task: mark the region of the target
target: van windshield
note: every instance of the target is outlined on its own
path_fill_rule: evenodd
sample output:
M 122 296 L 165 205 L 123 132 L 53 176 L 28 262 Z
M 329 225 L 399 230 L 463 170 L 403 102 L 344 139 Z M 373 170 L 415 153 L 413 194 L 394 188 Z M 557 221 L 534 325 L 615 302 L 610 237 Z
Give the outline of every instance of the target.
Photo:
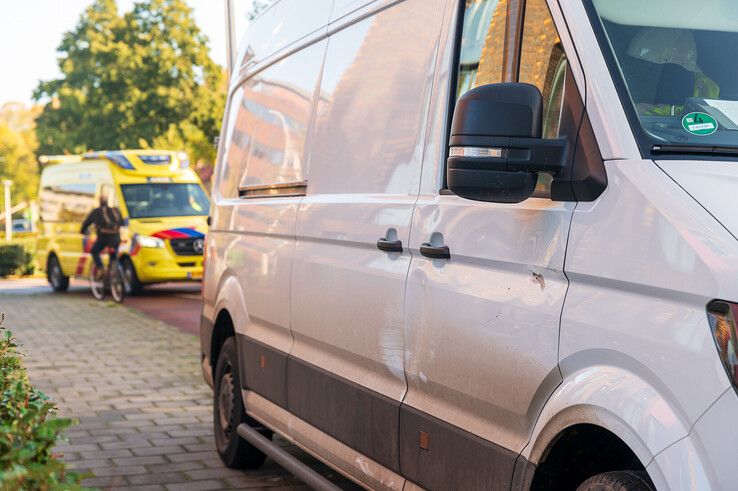
M 208 214 L 209 201 L 203 190 L 198 184 L 190 183 L 148 183 L 146 184 L 135 184 L 121 185 L 122 192 L 130 218 L 146 218 L 180 216 L 204 216 Z
M 738 153 L 738 64 L 734 62 L 738 38 L 738 10 L 734 0 L 716 0 L 700 2 L 683 0 L 589 0 L 589 8 L 603 48 L 610 62 L 613 75 L 620 86 L 634 126 L 648 150 L 655 153 Z

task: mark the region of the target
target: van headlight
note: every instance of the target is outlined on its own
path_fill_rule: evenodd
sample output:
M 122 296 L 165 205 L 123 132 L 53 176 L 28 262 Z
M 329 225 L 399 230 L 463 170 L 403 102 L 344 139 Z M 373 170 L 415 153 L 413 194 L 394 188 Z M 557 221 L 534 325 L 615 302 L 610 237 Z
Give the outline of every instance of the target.
M 738 305 L 736 304 L 716 300 L 711 302 L 708 306 L 708 316 L 711 329 L 720 358 L 733 385 L 738 388 L 738 331 L 736 322 L 738 318 Z
M 147 236 L 143 236 L 139 235 L 136 239 L 137 243 L 140 247 L 147 248 L 165 248 L 165 243 L 162 239 L 155 237 Z

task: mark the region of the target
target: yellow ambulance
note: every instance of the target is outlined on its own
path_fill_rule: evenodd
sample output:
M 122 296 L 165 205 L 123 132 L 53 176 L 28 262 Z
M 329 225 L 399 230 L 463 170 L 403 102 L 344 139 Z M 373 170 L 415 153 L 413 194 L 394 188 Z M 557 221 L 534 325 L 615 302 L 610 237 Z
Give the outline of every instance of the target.
M 120 251 L 128 293 L 137 293 L 147 284 L 172 281 L 198 280 L 202 278 L 204 240 L 207 229 L 209 198 L 197 174 L 190 167 L 185 154 L 175 152 L 152 150 L 94 152 L 78 156 L 42 156 L 40 160 L 44 167 L 41 177 L 39 193 L 41 234 L 38 240 L 39 264 L 44 265 L 49 282 L 55 291 L 66 291 L 72 276 L 88 277 L 91 260 L 89 252 L 95 237 L 80 234 L 81 224 L 89 212 L 97 206 L 101 195 L 106 195 L 111 205 L 119 207 L 124 218 Z

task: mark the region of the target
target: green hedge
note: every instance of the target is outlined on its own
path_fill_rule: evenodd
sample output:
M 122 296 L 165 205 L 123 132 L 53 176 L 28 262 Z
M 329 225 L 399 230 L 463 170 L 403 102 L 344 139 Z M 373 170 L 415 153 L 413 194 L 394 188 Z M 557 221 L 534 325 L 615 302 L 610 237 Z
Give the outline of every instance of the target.
M 0 244 L 0 277 L 6 277 L 10 275 L 32 275 L 35 269 L 34 260 L 34 255 L 26 250 L 22 243 L 8 243 Z
M 10 331 L 0 326 L 0 490 L 83 490 L 79 483 L 82 476 L 65 470 L 65 466 L 53 452 L 54 446 L 62 439 L 61 432 L 72 424 L 72 420 L 55 418 L 56 409 L 53 402 L 45 395 L 31 386 L 21 360 L 22 355 L 19 350 Z

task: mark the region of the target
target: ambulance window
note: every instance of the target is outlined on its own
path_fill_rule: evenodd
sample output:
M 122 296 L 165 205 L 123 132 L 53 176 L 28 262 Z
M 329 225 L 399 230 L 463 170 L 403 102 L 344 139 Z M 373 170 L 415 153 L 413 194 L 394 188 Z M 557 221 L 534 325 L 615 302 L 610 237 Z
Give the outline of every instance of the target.
M 466 0 L 459 58 L 459 65 L 457 89 L 457 98 L 473 88 L 483 85 L 503 82 L 503 60 L 507 15 L 507 0 Z
M 527 0 L 525 9 L 519 74 L 518 81 L 535 85 L 541 91 L 543 98 L 543 138 L 559 138 L 560 134 L 561 120 L 567 65 L 567 60 L 557 31 L 545 0 Z M 551 175 L 542 173 L 539 177 L 535 195 L 544 197 L 550 195 Z
M 41 219 L 45 222 L 82 222 L 89 213 L 96 205 L 95 193 L 96 189 L 95 184 L 73 183 L 75 184 L 63 184 L 52 186 L 46 186 L 41 190 L 40 197 L 40 211 Z

